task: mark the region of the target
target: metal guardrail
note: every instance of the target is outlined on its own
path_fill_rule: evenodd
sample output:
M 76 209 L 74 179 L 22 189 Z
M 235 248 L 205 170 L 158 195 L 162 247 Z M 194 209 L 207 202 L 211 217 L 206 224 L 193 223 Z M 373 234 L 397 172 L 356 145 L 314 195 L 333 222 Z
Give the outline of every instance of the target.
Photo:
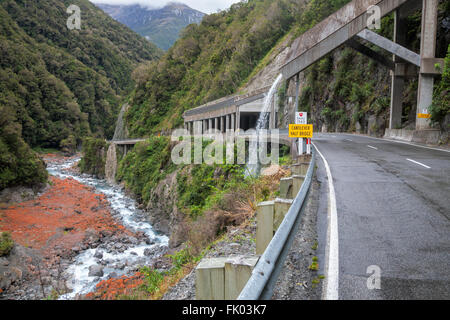
M 290 208 L 274 236 L 253 270 L 250 278 L 237 299 L 240 300 L 267 300 L 271 299 L 273 293 L 273 289 L 284 264 L 285 259 L 289 251 L 295 236 L 297 228 L 301 219 L 301 213 L 304 209 L 305 205 L 305 200 L 310 188 L 315 165 L 315 155 L 316 151 L 313 146 L 311 162 L 304 181 L 299 191 Z

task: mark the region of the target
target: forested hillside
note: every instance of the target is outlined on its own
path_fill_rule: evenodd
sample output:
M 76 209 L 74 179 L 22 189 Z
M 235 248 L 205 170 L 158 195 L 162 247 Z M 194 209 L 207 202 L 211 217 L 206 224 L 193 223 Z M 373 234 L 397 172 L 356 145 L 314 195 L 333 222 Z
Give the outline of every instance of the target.
M 182 33 L 181 37 L 161 60 L 136 71 L 138 85 L 131 99 L 127 118 L 130 135 L 143 136 L 152 132 L 180 126 L 183 112 L 202 104 L 227 95 L 241 92 L 249 81 L 273 59 L 273 50 L 282 46 L 289 46 L 291 41 L 346 4 L 349 0 L 251 0 L 233 5 L 226 11 L 206 16 L 200 25 L 191 25 Z M 389 71 L 377 63 L 351 49 L 344 46 L 303 72 L 302 98 L 300 102 L 303 110 L 312 112 L 313 119 L 319 131 L 324 123 L 331 130 L 354 130 L 360 121 L 363 130 L 367 131 L 368 117 L 375 117 L 381 123 L 388 114 L 390 80 Z M 448 29 L 449 3 L 440 0 L 437 56 L 443 58 L 446 54 L 449 42 Z M 415 102 L 417 94 L 417 79 L 411 79 L 405 91 L 405 117 L 407 124 L 415 119 Z M 420 44 L 420 11 L 408 18 L 408 46 L 417 52 Z M 381 34 L 392 39 L 393 25 L 393 14 L 383 19 Z M 371 45 L 375 50 L 391 60 L 392 55 Z M 286 94 L 287 87 L 285 83 L 279 94 Z M 413 115 L 408 121 L 408 114 Z
M 4 0 L 0 4 L 0 118 L 9 126 L 2 126 L 0 133 L 2 151 L 0 179 L 1 187 L 26 181 L 26 175 L 21 169 L 15 170 L 23 160 L 21 157 L 33 158 L 28 146 L 73 149 L 80 143 L 82 138 L 91 135 L 112 138 L 115 122 L 122 99 L 133 89 L 132 72 L 139 63 L 156 59 L 161 55 L 161 51 L 152 44 L 106 15 L 87 0 L 61 1 L 57 0 L 23 1 Z M 69 15 L 66 11 L 70 4 L 78 5 L 81 10 L 81 30 L 69 30 L 66 25 Z M 37 177 L 42 176 L 39 165 L 26 168 Z M 14 179 L 9 172 L 14 172 Z

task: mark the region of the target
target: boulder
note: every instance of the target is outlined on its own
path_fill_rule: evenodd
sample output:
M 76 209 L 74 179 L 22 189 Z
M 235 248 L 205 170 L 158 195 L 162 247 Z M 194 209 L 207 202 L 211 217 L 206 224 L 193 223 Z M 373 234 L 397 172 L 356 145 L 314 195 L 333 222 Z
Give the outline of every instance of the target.
M 88 276 L 91 277 L 102 277 L 104 273 L 103 272 L 103 267 L 99 265 L 93 265 L 89 267 L 89 272 Z

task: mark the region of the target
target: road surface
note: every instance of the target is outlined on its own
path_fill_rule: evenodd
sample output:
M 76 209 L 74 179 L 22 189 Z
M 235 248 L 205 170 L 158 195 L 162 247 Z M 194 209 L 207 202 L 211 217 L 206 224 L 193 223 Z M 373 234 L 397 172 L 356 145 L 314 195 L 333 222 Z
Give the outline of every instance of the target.
M 330 226 L 330 191 L 325 163 L 318 154 L 317 178 L 321 183 L 318 219 L 320 271 L 327 276 L 326 282 L 337 283 L 336 296 L 340 299 L 450 299 L 450 153 L 416 146 L 362 136 L 343 134 L 317 134 L 312 141 L 328 163 L 335 193 L 336 215 L 337 222 L 334 236 Z M 335 247 L 338 260 L 329 262 L 329 249 Z M 379 290 L 373 272 L 377 267 L 380 271 Z M 332 297 L 334 288 L 328 288 Z M 369 265 L 374 269 L 367 273 Z

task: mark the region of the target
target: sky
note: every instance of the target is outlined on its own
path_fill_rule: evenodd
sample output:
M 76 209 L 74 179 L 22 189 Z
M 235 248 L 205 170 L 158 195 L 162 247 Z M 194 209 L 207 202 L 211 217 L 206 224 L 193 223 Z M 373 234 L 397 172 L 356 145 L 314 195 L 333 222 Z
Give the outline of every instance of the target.
M 177 1 L 171 0 L 89 0 L 95 3 L 118 4 L 139 4 L 148 6 L 153 7 L 162 7 L 170 2 L 178 2 L 183 3 L 187 5 L 192 8 L 208 14 L 217 12 L 218 9 L 223 10 L 229 8 L 232 4 L 241 1 L 239 0 L 175 0 Z

